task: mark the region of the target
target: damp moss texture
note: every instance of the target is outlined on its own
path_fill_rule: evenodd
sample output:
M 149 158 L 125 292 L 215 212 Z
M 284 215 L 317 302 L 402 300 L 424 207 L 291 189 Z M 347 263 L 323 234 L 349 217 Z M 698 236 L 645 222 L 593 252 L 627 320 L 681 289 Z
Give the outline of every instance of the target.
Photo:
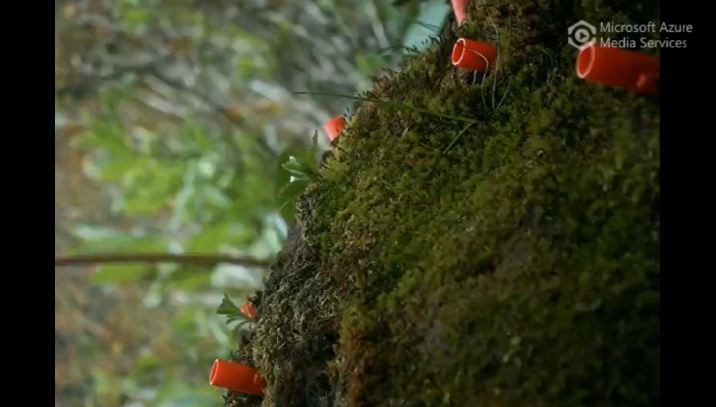
M 569 25 L 577 21 L 644 24 L 659 21 L 659 1 L 472 0 L 466 24 L 443 32 L 441 39 L 399 71 L 378 83 L 368 97 L 458 118 L 454 119 L 366 102 L 359 106 L 320 172 L 320 177 L 297 201 L 300 223 L 269 276 L 252 342 L 253 359 L 269 384 L 263 406 L 461 406 L 502 407 L 659 406 L 660 398 L 660 100 L 588 83 L 575 76 L 576 49 L 567 43 Z M 451 65 L 452 46 L 459 36 L 493 43 L 499 46 L 499 59 L 484 76 L 457 70 Z

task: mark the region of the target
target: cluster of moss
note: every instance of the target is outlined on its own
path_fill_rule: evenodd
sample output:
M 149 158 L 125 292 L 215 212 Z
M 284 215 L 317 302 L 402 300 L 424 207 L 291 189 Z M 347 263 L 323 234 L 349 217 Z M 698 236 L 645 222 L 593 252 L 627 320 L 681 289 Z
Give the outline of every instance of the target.
M 567 27 L 578 20 L 629 23 L 658 22 L 659 1 L 625 1 L 490 0 L 468 2 L 470 18 L 368 96 L 441 114 L 475 119 L 472 125 L 407 109 L 393 109 L 371 103 L 360 105 L 319 177 L 299 200 L 301 227 L 281 255 L 268 280 L 253 343 L 253 357 L 269 385 L 263 405 L 288 406 L 466 406 L 501 407 L 654 406 L 660 404 L 660 157 L 659 100 L 587 83 L 573 74 L 577 50 L 567 44 Z M 498 44 L 500 59 L 486 77 L 456 71 L 449 62 L 453 42 L 460 36 Z

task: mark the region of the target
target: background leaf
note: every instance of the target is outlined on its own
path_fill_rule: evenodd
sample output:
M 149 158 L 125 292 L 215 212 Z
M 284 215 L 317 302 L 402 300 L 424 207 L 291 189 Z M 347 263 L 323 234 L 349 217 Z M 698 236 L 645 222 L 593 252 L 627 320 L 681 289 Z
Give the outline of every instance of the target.
M 111 284 L 124 283 L 138 280 L 151 270 L 145 265 L 121 265 L 109 264 L 98 266 L 98 267 L 90 280 L 93 284 Z
M 280 8 L 256 8 L 253 2 L 204 1 L 199 8 L 191 1 L 120 0 L 109 2 L 58 0 L 55 4 L 55 181 L 56 257 L 79 254 L 186 253 L 228 253 L 270 258 L 281 248 L 295 219 L 295 200 L 316 176 L 319 155 L 330 146 L 320 124 L 350 107 L 354 101 L 318 96 L 296 96 L 292 89 L 308 89 L 347 95 L 370 88 L 373 70 L 399 66 L 401 54 L 380 51 L 401 42 L 418 9 L 409 4 L 397 10 L 386 0 L 305 1 L 283 2 Z M 236 299 L 247 298 L 268 271 L 235 266 L 193 267 L 165 263 L 154 265 L 112 264 L 83 267 L 65 267 L 56 270 L 56 374 L 55 401 L 58 407 L 174 407 L 184 405 L 223 406 L 219 391 L 205 384 L 205 370 L 215 357 L 227 354 L 238 326 L 251 323 L 240 311 L 218 316 L 214 311 L 225 293 Z M 298 164 L 283 168 L 292 156 Z

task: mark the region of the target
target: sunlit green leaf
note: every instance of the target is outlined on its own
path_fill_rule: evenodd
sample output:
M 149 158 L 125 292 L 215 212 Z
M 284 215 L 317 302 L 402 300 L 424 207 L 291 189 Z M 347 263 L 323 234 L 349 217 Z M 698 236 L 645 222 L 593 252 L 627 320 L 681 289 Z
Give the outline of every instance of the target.
M 95 284 L 112 284 L 136 281 L 142 278 L 150 269 L 146 265 L 124 264 L 109 264 L 99 266 L 96 271 L 91 277 L 90 281 Z
M 156 237 L 142 238 L 124 234 L 116 234 L 112 235 L 108 234 L 107 235 L 95 238 L 89 238 L 85 239 L 76 246 L 72 248 L 71 253 L 88 254 L 92 254 L 115 253 L 119 254 L 134 253 L 161 253 L 166 252 L 169 242 L 168 238 L 160 237 Z
M 113 156 L 111 160 L 99 166 L 98 177 L 99 181 L 115 181 L 120 180 L 130 171 L 138 165 L 138 161 L 136 156 L 128 155 L 120 155 L 118 156 Z
M 181 291 L 193 291 L 205 287 L 211 283 L 211 274 L 205 270 L 197 270 L 193 269 L 186 273 L 181 273 L 177 276 L 171 278 L 169 285 L 173 289 Z
M 124 204 L 124 212 L 129 215 L 150 215 L 154 214 L 161 209 L 167 206 L 171 195 L 158 188 L 153 189 L 148 185 L 144 186 L 134 194 L 126 197 Z

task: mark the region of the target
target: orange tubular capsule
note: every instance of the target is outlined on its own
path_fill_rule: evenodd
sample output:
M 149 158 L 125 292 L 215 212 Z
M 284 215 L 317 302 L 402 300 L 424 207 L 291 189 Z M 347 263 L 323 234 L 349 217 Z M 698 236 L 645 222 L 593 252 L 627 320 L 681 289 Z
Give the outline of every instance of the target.
M 456 17 L 458 24 L 462 24 L 466 19 L 466 4 L 468 0 L 452 0 L 452 5 L 453 11 Z
M 225 361 L 217 359 L 212 366 L 210 377 L 210 385 L 225 389 L 253 395 L 263 395 L 265 384 L 258 374 L 258 370 L 235 362 Z
M 323 128 L 325 132 L 328 136 L 330 141 L 332 142 L 336 140 L 342 132 L 345 126 L 346 122 L 341 116 L 337 116 L 325 123 Z
M 246 303 L 242 305 L 241 310 L 240 308 L 241 313 L 249 317 L 253 318 L 256 316 L 257 312 L 253 306 L 254 305 L 250 302 L 246 302 Z
M 490 66 L 492 66 L 497 54 L 497 48 L 493 45 L 489 43 L 475 41 L 463 38 L 459 38 L 455 44 L 452 53 L 452 64 L 460 68 L 481 72 L 485 72 Z
M 581 49 L 576 62 L 576 70 L 577 76 L 588 81 L 612 87 L 625 88 L 638 93 L 649 94 L 660 94 L 660 62 L 659 58 L 644 54 L 639 52 L 612 47 L 607 47 L 591 44 Z

